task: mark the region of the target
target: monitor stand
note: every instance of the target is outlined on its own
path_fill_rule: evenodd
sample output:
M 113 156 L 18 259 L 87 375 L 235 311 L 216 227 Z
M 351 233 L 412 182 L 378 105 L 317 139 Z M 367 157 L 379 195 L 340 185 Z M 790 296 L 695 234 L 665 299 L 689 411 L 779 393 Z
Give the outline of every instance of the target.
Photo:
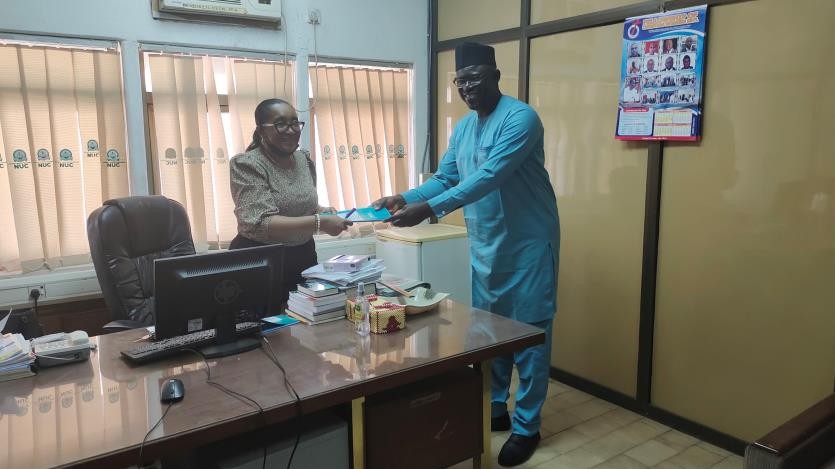
M 236 334 L 236 313 L 230 313 L 216 315 L 216 328 L 215 344 L 201 348 L 201 353 L 207 358 L 217 358 L 236 354 L 260 348 L 261 344 L 260 338 L 260 334 L 256 332 L 252 335 L 243 336 Z
M 237 354 L 256 349 L 261 347 L 261 342 L 259 337 L 243 337 L 228 343 L 212 345 L 200 349 L 202 355 L 207 358 L 217 358 Z

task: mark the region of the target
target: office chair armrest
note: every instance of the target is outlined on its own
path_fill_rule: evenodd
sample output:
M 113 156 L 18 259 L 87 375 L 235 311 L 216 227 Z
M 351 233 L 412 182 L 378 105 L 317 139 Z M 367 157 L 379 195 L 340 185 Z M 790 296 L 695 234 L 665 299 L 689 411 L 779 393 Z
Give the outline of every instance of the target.
M 117 332 L 119 331 L 145 327 L 145 324 L 139 321 L 130 320 L 126 319 L 121 319 L 112 321 L 104 325 L 103 328 L 106 333 Z

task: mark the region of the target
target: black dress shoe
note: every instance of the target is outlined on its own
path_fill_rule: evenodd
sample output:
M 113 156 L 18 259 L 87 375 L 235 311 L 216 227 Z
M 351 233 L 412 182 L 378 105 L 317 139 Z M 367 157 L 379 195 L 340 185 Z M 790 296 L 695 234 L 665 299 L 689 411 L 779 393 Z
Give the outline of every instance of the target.
M 496 417 L 492 417 L 491 422 L 491 431 L 508 431 L 511 427 L 511 421 L 508 413 L 506 411 L 503 415 Z
M 538 431 L 536 434 L 528 437 L 513 433 L 503 446 L 499 454 L 498 459 L 499 465 L 507 467 L 520 465 L 529 459 L 534 452 L 540 440 L 540 435 Z

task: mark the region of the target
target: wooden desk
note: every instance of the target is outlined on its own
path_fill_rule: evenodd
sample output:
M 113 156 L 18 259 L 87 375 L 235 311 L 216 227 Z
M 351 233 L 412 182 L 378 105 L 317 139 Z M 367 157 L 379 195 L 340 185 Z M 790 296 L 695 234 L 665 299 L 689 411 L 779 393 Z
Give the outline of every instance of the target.
M 285 389 L 282 373 L 261 349 L 210 361 L 213 380 L 257 401 L 265 410 L 262 417 L 251 407 L 206 383 L 205 365 L 196 355 L 188 354 L 133 368 L 120 358 L 120 350 L 133 347 L 144 330 L 134 330 L 92 338 L 98 347 L 89 361 L 42 370 L 36 377 L 0 383 L 0 442 L 0 467 L 123 467 L 138 463 L 139 446 L 147 431 L 155 424 L 166 407 L 158 401 L 161 381 L 176 376 L 185 383 L 186 397 L 173 407 L 145 444 L 143 460 L 203 445 L 292 418 L 298 413 L 294 399 Z M 363 468 L 362 407 L 363 397 L 473 363 L 483 369 L 482 397 L 485 451 L 477 465 L 489 467 L 490 440 L 489 359 L 543 342 L 544 332 L 528 325 L 446 301 L 435 311 L 407 318 L 407 329 L 390 335 L 373 335 L 363 342 L 348 320 L 313 326 L 296 325 L 266 336 L 287 372 L 290 381 L 300 396 L 303 414 L 351 402 L 352 409 L 354 468 Z

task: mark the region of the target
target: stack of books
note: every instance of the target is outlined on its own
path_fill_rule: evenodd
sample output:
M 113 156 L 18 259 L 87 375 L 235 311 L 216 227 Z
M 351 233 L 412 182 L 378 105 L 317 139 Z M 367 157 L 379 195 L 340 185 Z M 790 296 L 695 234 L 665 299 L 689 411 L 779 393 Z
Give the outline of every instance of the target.
M 307 324 L 313 325 L 333 321 L 344 317 L 347 295 L 341 291 L 338 285 L 326 281 L 315 279 L 308 279 L 298 285 L 298 290 L 290 293 L 287 310 L 288 315 Z
M 35 357 L 32 351 L 30 342 L 23 337 L 22 334 L 3 334 L 0 338 L 0 382 L 31 376 L 35 375 L 33 368 Z

